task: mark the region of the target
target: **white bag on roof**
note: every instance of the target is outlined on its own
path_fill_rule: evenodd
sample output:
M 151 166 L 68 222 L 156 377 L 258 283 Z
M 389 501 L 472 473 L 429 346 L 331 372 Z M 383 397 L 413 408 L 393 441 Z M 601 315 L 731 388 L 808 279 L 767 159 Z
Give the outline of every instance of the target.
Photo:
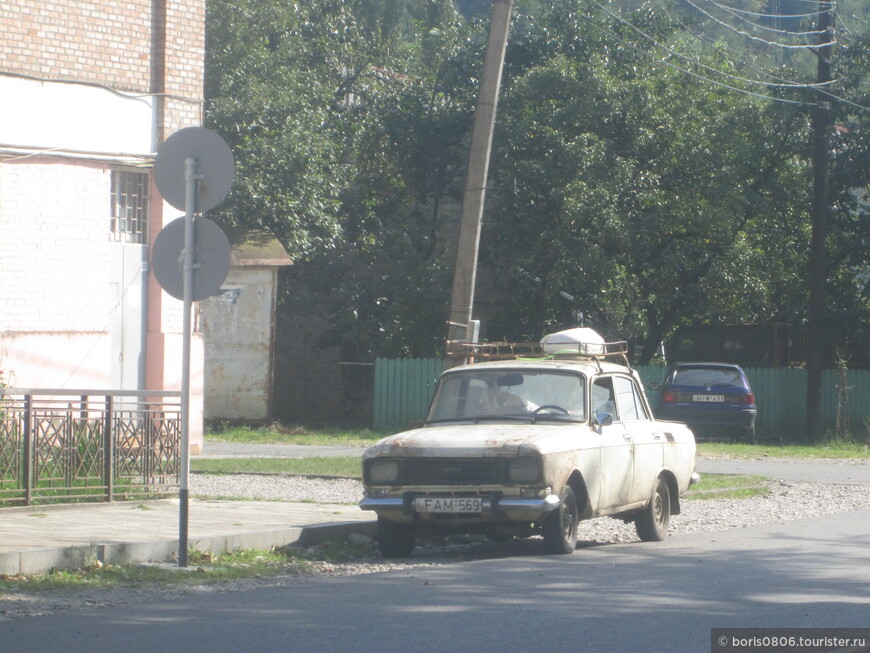
M 561 352 L 569 352 L 595 354 L 605 354 L 605 340 L 593 329 L 586 327 L 578 327 L 546 335 L 542 338 L 541 342 L 545 354 L 553 354 Z

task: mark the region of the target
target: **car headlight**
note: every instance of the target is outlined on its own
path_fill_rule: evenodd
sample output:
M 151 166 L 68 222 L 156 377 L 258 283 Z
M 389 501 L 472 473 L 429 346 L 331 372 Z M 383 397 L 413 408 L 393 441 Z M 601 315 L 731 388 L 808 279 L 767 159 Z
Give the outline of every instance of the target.
M 388 484 L 396 481 L 399 474 L 399 466 L 397 460 L 385 459 L 381 460 L 377 459 L 368 463 L 367 470 L 367 479 L 370 484 Z
M 509 481 L 513 483 L 530 483 L 537 482 L 540 478 L 540 466 L 537 458 L 517 458 L 509 461 L 507 470 Z

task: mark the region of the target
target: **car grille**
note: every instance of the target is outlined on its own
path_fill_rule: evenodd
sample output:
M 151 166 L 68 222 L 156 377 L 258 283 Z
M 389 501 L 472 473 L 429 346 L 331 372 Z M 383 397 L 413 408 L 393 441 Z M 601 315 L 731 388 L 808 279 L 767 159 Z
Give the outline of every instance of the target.
M 496 483 L 503 483 L 505 478 L 505 465 L 503 459 L 419 458 L 421 459 L 406 458 L 401 460 L 400 483 L 405 484 L 434 485 L 449 485 L 453 484 L 472 485 L 486 485 Z

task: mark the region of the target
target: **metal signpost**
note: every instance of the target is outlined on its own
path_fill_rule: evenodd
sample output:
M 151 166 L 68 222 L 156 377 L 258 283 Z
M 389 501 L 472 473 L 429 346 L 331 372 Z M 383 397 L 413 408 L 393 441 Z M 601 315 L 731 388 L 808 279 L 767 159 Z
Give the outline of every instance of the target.
M 154 165 L 155 181 L 162 196 L 172 206 L 185 212 L 184 218 L 173 221 L 157 235 L 152 253 L 152 269 L 162 288 L 173 297 L 183 300 L 183 336 L 181 390 L 181 455 L 178 565 L 187 567 L 189 496 L 189 456 L 191 307 L 194 301 L 199 301 L 215 294 L 225 279 L 229 269 L 230 248 L 226 237 L 217 225 L 203 217 L 196 218 L 194 214 L 216 207 L 231 189 L 234 173 L 234 162 L 229 148 L 220 136 L 203 127 L 189 127 L 174 133 L 160 147 Z

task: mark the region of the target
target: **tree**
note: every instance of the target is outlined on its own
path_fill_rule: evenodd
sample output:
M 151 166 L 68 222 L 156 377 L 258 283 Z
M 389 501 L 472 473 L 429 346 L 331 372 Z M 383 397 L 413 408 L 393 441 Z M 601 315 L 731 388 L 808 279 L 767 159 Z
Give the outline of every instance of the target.
M 304 45 L 311 35 L 312 9 L 268 0 L 217 0 L 209 3 L 207 21 L 206 98 L 207 102 L 206 122 L 229 143 L 236 161 L 236 182 L 218 217 L 227 226 L 267 228 L 281 239 L 291 256 L 298 259 L 334 245 L 340 233 L 340 193 L 347 184 L 349 171 L 343 160 L 344 143 L 335 120 L 335 106 L 340 103 L 341 74 L 321 56 L 310 52 Z M 318 25 L 319 30 L 335 33 L 337 18 Z
M 847 44 L 834 57 L 834 77 L 840 81 L 831 92 L 847 101 L 832 101 L 834 127 L 831 144 L 829 196 L 831 200 L 827 262 L 828 334 L 830 346 L 847 356 L 849 348 L 870 350 L 870 237 L 870 141 L 870 111 L 861 107 L 870 107 L 867 72 L 870 61 L 870 37 L 849 34 Z
M 311 261 L 329 272 L 328 278 L 336 280 L 332 290 L 342 307 L 334 313 L 328 338 L 342 344 L 343 355 L 356 360 L 374 356 L 432 356 L 441 348 L 449 291 L 451 225 L 458 217 L 457 197 L 461 196 L 461 166 L 467 154 L 465 142 L 470 124 L 474 85 L 463 24 L 454 13 L 433 10 L 418 26 L 415 50 L 422 58 L 360 76 L 352 91 L 357 100 L 347 113 L 353 124 L 352 158 L 355 175 L 342 197 L 342 244 Z
M 800 113 L 694 80 L 678 70 L 630 50 L 603 43 L 598 33 L 607 17 L 597 16 L 594 21 L 576 23 L 578 34 L 573 40 L 555 39 L 534 49 L 549 53 L 515 77 L 503 100 L 495 172 L 499 180 L 484 237 L 485 254 L 497 277 L 510 287 L 510 305 L 492 315 L 492 328 L 512 338 L 538 338 L 545 331 L 570 325 L 579 309 L 608 336 L 629 339 L 644 346 L 640 362 L 648 362 L 665 336 L 680 324 L 688 321 L 774 319 L 789 309 L 782 297 L 800 298 L 802 259 L 806 251 L 805 172 L 800 160 L 805 129 Z M 666 27 L 653 19 L 648 29 L 663 31 Z M 619 24 L 602 29 L 619 32 Z

